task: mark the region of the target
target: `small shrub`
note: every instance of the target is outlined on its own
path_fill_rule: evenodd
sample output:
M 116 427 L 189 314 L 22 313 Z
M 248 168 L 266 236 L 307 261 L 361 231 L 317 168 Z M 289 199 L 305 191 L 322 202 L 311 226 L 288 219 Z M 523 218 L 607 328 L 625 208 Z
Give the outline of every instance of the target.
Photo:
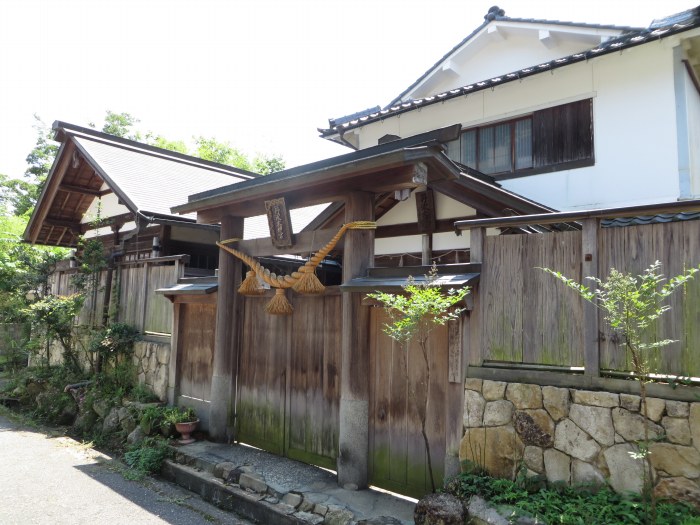
M 462 474 L 448 483 L 445 491 L 466 500 L 475 495 L 479 495 L 495 506 L 505 505 L 512 507 L 515 515 L 531 516 L 550 524 L 585 525 L 640 524 L 646 523 L 649 511 L 640 496 L 625 496 L 618 494 L 606 487 L 593 491 L 586 488 L 574 488 L 560 485 L 529 490 L 516 482 L 482 475 Z M 660 503 L 656 510 L 655 525 L 687 525 L 700 524 L 700 519 L 689 505 L 683 504 Z
M 156 402 L 160 400 L 147 385 L 141 383 L 137 383 L 132 389 L 129 395 L 130 399 L 137 402 L 141 403 L 145 403 Z
M 124 454 L 124 460 L 130 469 L 125 474 L 126 479 L 141 479 L 146 476 L 160 471 L 163 461 L 170 456 L 170 451 L 167 440 L 157 437 L 147 437 L 139 444 L 133 447 Z
M 194 410 L 190 407 L 168 407 L 164 409 L 163 419 L 165 423 L 174 424 L 194 421 L 198 419 Z
M 103 356 L 105 362 L 116 362 L 121 356 L 131 356 L 134 344 L 141 339 L 140 332 L 134 327 L 125 323 L 113 323 L 113 324 L 98 331 L 96 331 L 91 339 L 89 346 L 90 351 Z

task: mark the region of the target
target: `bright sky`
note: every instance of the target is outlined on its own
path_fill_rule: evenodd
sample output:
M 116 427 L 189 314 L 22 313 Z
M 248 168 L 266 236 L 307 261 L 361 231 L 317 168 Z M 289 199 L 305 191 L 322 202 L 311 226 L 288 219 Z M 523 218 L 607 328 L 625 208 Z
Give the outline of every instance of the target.
M 140 119 L 139 129 L 190 142 L 192 137 L 201 135 L 229 142 L 250 154 L 257 152 L 283 155 L 289 167 L 348 152 L 344 148 L 319 138 L 316 128 L 327 126 L 329 117 L 337 117 L 389 102 L 477 26 L 494 0 L 4 0 L 0 1 L 0 173 L 18 177 L 27 168 L 24 160 L 36 141 L 33 114 L 38 114 L 48 125 L 57 119 L 75 124 L 102 123 L 106 110 L 130 113 Z M 648 27 L 650 21 L 693 7 L 693 0 L 587 0 L 583 2 L 557 0 L 499 0 L 507 16 Z

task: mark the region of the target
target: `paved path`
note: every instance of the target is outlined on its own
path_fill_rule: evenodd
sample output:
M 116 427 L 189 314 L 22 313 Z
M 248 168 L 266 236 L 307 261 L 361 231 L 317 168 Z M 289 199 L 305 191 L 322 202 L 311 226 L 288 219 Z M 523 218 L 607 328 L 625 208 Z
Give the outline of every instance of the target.
M 109 457 L 85 447 L 70 438 L 54 437 L 29 429 L 20 428 L 17 424 L 0 415 L 0 525 L 57 525 L 102 524 L 106 525 L 217 524 L 250 525 L 250 522 L 220 510 L 181 488 L 167 482 L 151 479 L 141 482 L 125 480 Z

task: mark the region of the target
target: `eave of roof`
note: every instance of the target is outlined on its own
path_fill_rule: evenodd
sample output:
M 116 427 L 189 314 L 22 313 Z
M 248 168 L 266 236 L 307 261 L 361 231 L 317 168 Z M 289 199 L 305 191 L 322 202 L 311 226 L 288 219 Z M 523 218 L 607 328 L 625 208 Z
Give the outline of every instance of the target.
M 343 122 L 326 129 L 319 128 L 321 138 L 329 138 L 370 123 L 376 122 L 447 100 L 492 88 L 504 84 L 563 67 L 662 39 L 700 26 L 700 6 L 667 18 L 668 24 L 653 23 L 649 28 L 642 29 L 612 26 L 600 26 L 528 19 L 514 19 L 496 16 L 496 20 L 551 23 L 589 27 L 597 27 L 624 30 L 628 31 L 618 38 L 610 40 L 587 51 L 577 53 L 525 68 L 496 77 L 487 79 L 431 96 L 402 102 L 401 98 L 413 89 L 455 51 L 490 23 L 489 19 L 443 57 L 423 75 L 383 109 L 367 113 L 360 113 L 358 117 L 349 121 L 343 117 L 330 122 Z
M 190 173 L 206 175 L 210 187 L 224 185 L 230 181 L 249 180 L 260 176 L 251 172 L 125 139 L 91 129 L 57 121 L 52 125 L 57 139 L 61 144 L 35 208 L 23 235 L 26 241 L 69 246 L 74 245 L 79 232 L 66 236 L 66 231 L 73 232 L 74 227 L 68 227 L 69 222 L 79 226 L 84 214 L 98 194 L 94 188 L 69 187 L 72 183 L 65 184 L 66 177 L 75 175 L 76 152 L 82 158 L 76 166 L 86 166 L 94 174 L 93 179 L 105 184 L 134 218 L 143 222 L 211 228 L 207 225 L 197 225 L 194 218 L 176 216 L 151 207 L 153 201 L 138 193 L 139 200 L 122 188 L 120 182 L 113 180 L 112 174 L 120 173 L 120 180 L 124 183 L 124 172 L 132 173 L 133 165 L 140 169 L 135 169 L 133 175 L 147 182 L 148 166 L 158 165 L 162 174 L 179 173 L 179 180 L 188 180 L 184 176 Z M 60 219 L 67 224 L 59 226 L 63 231 L 58 240 L 50 239 L 51 234 L 42 234 L 46 222 L 55 210 L 59 192 L 75 193 L 85 189 L 86 198 L 79 201 L 80 205 L 64 209 L 65 200 L 61 208 L 62 215 L 68 213 L 72 216 Z M 111 160 L 119 160 L 117 164 L 107 162 L 106 169 L 102 163 L 109 156 Z M 175 202 L 184 201 L 191 191 L 186 188 L 187 192 Z M 113 172 L 109 166 L 116 167 Z
M 263 200 L 284 195 L 291 208 L 308 204 L 311 200 L 329 196 L 329 188 L 336 192 L 334 200 L 342 200 L 343 191 L 338 189 L 339 184 L 347 191 L 365 191 L 379 193 L 392 191 L 398 187 L 416 188 L 417 183 L 411 179 L 419 163 L 428 168 L 428 186 L 458 201 L 482 211 L 487 216 L 498 216 L 509 213 L 548 213 L 554 210 L 504 189 L 491 178 L 459 166 L 446 156 L 440 143 L 434 142 L 417 146 L 404 147 L 403 140 L 379 146 L 274 174 L 265 178 L 247 181 L 231 186 L 192 196 L 189 203 L 173 208 L 174 212 L 185 213 L 198 212 L 198 221 L 203 222 L 214 222 L 227 213 L 247 218 L 251 213 L 251 205 L 262 204 Z
M 419 285 L 429 282 L 426 276 L 431 272 L 430 266 L 405 266 L 403 267 L 372 267 L 367 269 L 367 275 L 353 278 L 348 282 L 340 285 L 341 291 L 364 292 L 373 292 L 377 291 L 392 292 L 400 291 L 409 283 L 409 279 Z M 481 263 L 469 263 L 467 264 L 447 264 L 438 266 L 438 277 L 431 283 L 444 289 L 459 288 L 466 286 L 473 287 L 480 280 Z
M 55 133 L 55 139 L 60 142 L 64 141 L 66 136 L 85 136 L 97 141 L 106 142 L 114 146 L 137 151 L 141 153 L 168 159 L 175 162 L 191 165 L 247 179 L 260 177 L 259 174 L 235 167 L 206 160 L 178 152 L 160 148 L 140 142 L 120 137 L 88 128 L 60 121 L 54 121 L 52 128 Z
M 460 125 L 454 125 L 402 139 L 345 154 L 284 170 L 256 179 L 242 182 L 191 195 L 187 204 L 176 206 L 171 210 L 175 213 L 188 213 L 209 207 L 231 195 L 243 191 L 251 191 L 257 187 L 276 184 L 280 181 L 293 179 L 299 177 L 324 172 L 367 160 L 402 151 L 407 148 L 412 148 L 418 146 L 431 145 L 438 148 L 442 147 L 438 143 L 453 140 L 458 137 L 461 127 Z
M 507 22 L 529 24 L 537 24 L 570 27 L 577 27 L 589 29 L 602 29 L 626 32 L 640 31 L 644 28 L 636 28 L 629 26 L 621 26 L 600 24 L 582 23 L 567 21 L 551 20 L 528 18 L 515 18 L 504 16 L 495 15 L 491 17 L 488 13 L 484 18 L 484 22 L 471 33 L 449 51 L 414 82 L 388 104 L 385 109 L 397 104 L 410 92 L 437 69 L 456 52 L 493 22 Z

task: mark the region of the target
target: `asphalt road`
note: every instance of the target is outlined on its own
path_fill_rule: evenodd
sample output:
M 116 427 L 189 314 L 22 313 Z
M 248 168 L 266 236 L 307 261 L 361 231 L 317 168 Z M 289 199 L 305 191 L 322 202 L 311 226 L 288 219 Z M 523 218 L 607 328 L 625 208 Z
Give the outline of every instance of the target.
M 180 487 L 167 482 L 150 478 L 140 482 L 126 480 L 120 473 L 120 464 L 107 456 L 84 446 L 70 438 L 43 433 L 37 430 L 26 429 L 0 414 L 0 525 L 23 525 L 32 524 L 61 525 L 94 524 L 107 525 L 218 524 L 253 525 L 250 521 L 220 510 Z

